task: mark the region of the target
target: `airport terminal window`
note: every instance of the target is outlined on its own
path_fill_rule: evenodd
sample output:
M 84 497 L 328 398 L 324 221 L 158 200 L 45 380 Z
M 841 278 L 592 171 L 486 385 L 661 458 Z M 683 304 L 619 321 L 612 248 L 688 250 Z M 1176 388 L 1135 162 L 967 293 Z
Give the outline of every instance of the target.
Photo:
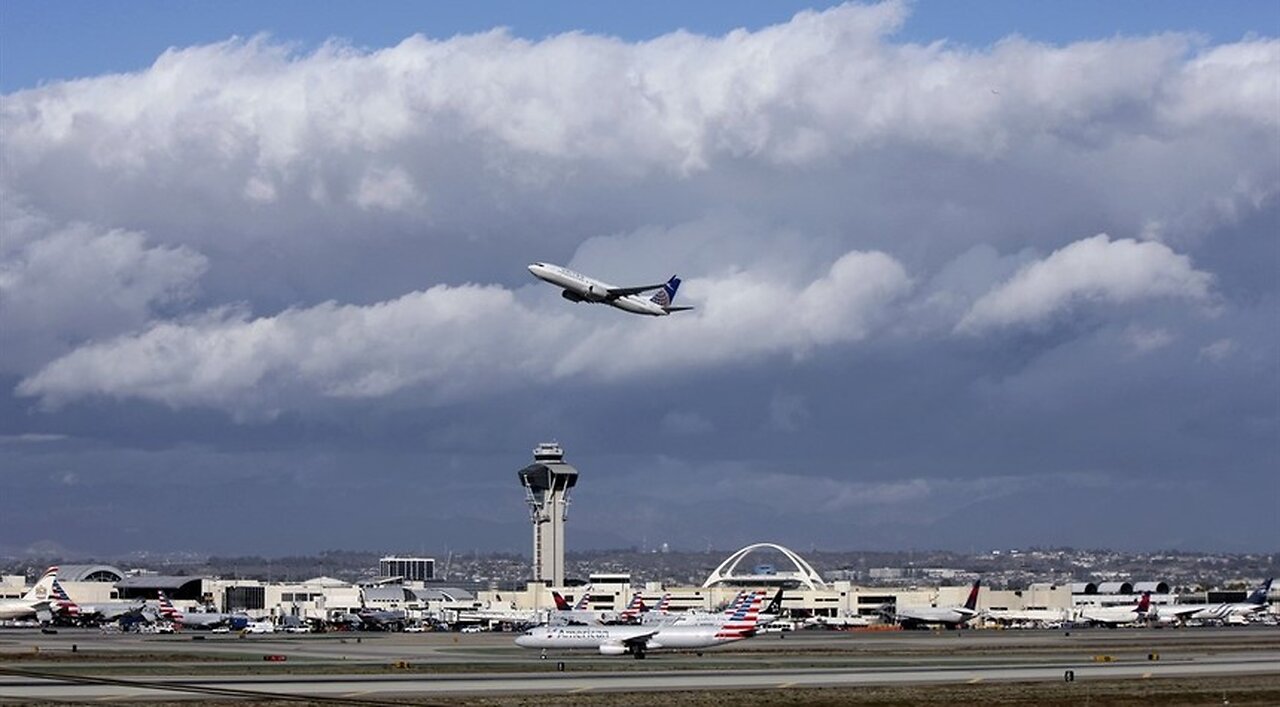
M 225 598 L 228 611 L 245 610 L 260 610 L 265 608 L 265 587 L 230 587 L 226 589 Z

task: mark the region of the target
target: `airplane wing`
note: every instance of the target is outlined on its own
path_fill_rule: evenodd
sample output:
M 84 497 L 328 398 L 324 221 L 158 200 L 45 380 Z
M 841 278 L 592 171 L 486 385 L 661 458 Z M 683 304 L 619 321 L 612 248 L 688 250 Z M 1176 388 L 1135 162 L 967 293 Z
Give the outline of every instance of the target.
M 642 293 L 659 289 L 664 287 L 666 283 L 652 285 L 635 287 L 611 288 L 607 290 L 607 299 L 615 299 L 623 297 Z
M 623 639 L 621 639 L 621 643 L 628 646 L 633 645 L 643 645 L 651 638 L 656 635 L 659 631 L 655 630 L 647 632 L 633 635 Z
M 694 309 L 694 306 L 668 306 L 664 308 L 668 312 L 672 312 L 685 311 Z

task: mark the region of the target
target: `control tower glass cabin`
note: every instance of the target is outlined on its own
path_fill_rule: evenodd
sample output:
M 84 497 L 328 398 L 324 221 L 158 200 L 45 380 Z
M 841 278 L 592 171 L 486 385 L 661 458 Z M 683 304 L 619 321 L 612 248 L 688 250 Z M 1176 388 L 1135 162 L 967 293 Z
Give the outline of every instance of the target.
M 534 462 L 519 471 L 518 476 L 525 489 L 533 530 L 533 581 L 548 582 L 552 586 L 564 586 L 564 529 L 569 501 L 569 490 L 576 484 L 578 472 L 574 467 L 565 463 L 563 450 L 557 443 L 541 443 L 533 450 Z

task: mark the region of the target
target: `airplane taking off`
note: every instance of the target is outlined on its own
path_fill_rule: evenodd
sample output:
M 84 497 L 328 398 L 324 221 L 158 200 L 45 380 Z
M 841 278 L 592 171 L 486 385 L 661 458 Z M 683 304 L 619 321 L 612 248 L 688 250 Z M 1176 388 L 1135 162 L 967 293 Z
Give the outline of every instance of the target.
M 940 625 L 950 628 L 957 628 L 965 624 L 977 615 L 976 605 L 981 580 L 976 580 L 973 585 L 964 606 L 954 607 L 925 607 L 915 608 L 909 607 L 896 611 L 894 619 L 905 628 L 913 628 L 929 625 Z
M 58 571 L 58 567 L 54 566 L 47 569 L 35 585 L 19 599 L 0 601 L 0 620 L 19 619 L 34 617 L 43 609 L 47 611 L 52 592 L 52 586 Z
M 634 287 L 617 287 L 554 264 L 536 262 L 528 265 L 528 270 L 539 279 L 561 288 L 563 298 L 575 302 L 604 303 L 631 313 L 653 316 L 665 316 L 673 312 L 690 310 L 694 307 L 672 305 L 681 280 L 675 275 L 665 283 Z M 659 291 L 647 299 L 639 295 L 654 290 Z

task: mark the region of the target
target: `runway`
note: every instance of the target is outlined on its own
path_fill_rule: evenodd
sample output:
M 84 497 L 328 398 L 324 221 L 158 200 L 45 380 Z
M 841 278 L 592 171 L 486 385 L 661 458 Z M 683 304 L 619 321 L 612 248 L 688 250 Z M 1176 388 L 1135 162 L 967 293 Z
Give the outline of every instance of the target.
M 91 633 L 16 637 L 0 634 L 0 699 L 73 701 L 236 698 L 243 699 L 307 699 L 371 704 L 404 698 L 475 697 L 510 694 L 564 694 L 654 691 L 760 690 L 885 685 L 960 685 L 1003 682 L 1064 682 L 1069 670 L 1076 682 L 1280 674 L 1280 630 L 1225 629 L 1205 631 L 1130 631 L 1080 632 L 1071 637 L 1059 632 L 979 632 L 893 635 L 807 634 L 786 637 L 764 636 L 738 644 L 738 650 L 687 654 L 655 654 L 643 661 L 586 654 L 553 654 L 541 661 L 537 653 L 510 647 L 511 635 L 382 635 L 193 640 L 188 636 L 104 636 Z M 287 655 L 286 663 L 263 663 L 265 654 Z M 397 672 L 389 661 L 413 661 Z

